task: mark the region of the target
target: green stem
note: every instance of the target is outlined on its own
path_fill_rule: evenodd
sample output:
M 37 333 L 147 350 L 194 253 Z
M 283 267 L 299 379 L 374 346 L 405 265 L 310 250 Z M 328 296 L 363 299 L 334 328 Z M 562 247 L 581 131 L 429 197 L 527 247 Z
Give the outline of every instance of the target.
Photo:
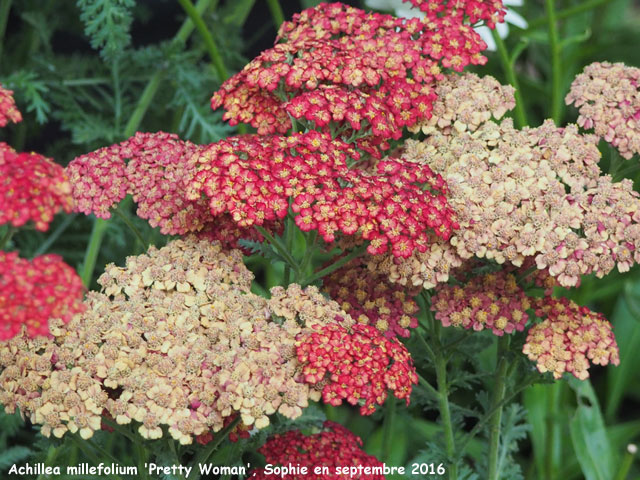
M 187 14 L 194 24 L 198 32 L 201 36 L 204 42 L 215 69 L 221 82 L 227 79 L 229 76 L 217 46 L 211 34 L 207 28 L 201 15 L 190 0 L 178 0 L 183 9 Z
M 230 432 L 236 427 L 242 418 L 238 415 L 234 420 L 221 430 L 215 434 L 214 439 L 210 442 L 202 449 L 199 452 L 194 458 L 193 465 L 203 464 L 207 462 L 209 458 L 225 439 Z
M 98 449 L 98 451 L 107 457 L 109 457 L 114 463 L 118 464 L 119 462 L 112 456 L 103 450 L 99 448 L 96 444 L 91 442 L 87 440 L 83 440 L 76 434 L 74 434 L 69 436 L 75 445 L 93 462 L 95 466 L 96 466 L 102 463 L 100 458 L 94 453 L 93 449 L 88 446 L 90 445 L 94 448 Z M 122 480 L 122 479 L 119 475 L 115 475 L 112 477 Z
M 174 465 L 181 465 L 181 462 L 175 446 L 175 442 L 172 438 L 168 438 L 168 442 L 170 450 L 172 454 L 173 460 Z M 184 475 L 180 472 L 179 477 L 179 478 L 184 480 L 185 479 Z
M 164 75 L 164 70 L 158 70 L 151 78 L 144 90 L 124 130 L 124 137 L 131 137 L 138 129 L 140 124 L 160 85 L 162 78 Z
M 308 277 L 300 282 L 300 286 L 305 286 L 310 284 L 332 273 L 355 258 L 361 255 L 366 249 L 368 245 L 361 245 L 355 249 L 349 254 L 339 259 L 338 261 Z
M 148 249 L 147 248 L 147 244 L 139 230 L 128 217 L 125 213 L 124 213 L 118 208 L 113 211 L 127 226 L 134 234 L 137 240 L 140 244 L 144 250 Z
M 146 480 L 149 479 L 147 469 L 144 467 L 148 459 L 147 453 L 144 446 L 138 438 L 133 443 L 136 452 L 136 456 L 138 461 L 138 469 L 140 473 L 142 480 Z
M 298 271 L 298 266 L 296 260 L 292 257 L 287 248 L 285 244 L 280 240 L 275 237 L 262 226 L 255 226 L 262 236 L 266 238 L 271 244 L 280 254 L 285 260 L 288 265 L 297 273 Z
M 108 221 L 100 218 L 95 218 L 92 231 L 85 253 L 81 276 L 83 283 L 86 288 L 89 288 L 95 267 L 101 244 L 108 226 Z
M 273 20 L 276 30 L 279 30 L 280 26 L 284 21 L 284 14 L 278 0 L 267 0 L 267 3 L 272 16 Z
M 55 466 L 54 462 L 59 452 L 60 447 L 57 447 L 53 445 L 51 445 L 48 450 L 46 459 L 45 460 L 45 466 Z M 43 480 L 45 479 L 45 474 L 39 474 L 37 478 L 37 480 Z M 47 475 L 46 475 L 47 478 L 49 476 Z
M 4 40 L 4 36 L 12 3 L 12 0 L 6 0 L 0 4 L 0 61 L 2 56 L 3 50 Z
M 4 249 L 6 247 L 16 231 L 16 228 L 11 225 L 7 225 L 7 230 L 0 240 L 0 250 Z
M 627 448 L 624 456 L 614 480 L 626 480 L 634 460 L 634 458 L 637 452 L 637 446 L 634 444 L 628 444 Z
M 493 38 L 496 44 L 498 53 L 501 61 L 502 67 L 508 82 L 515 90 L 514 94 L 516 103 L 514 112 L 517 127 L 521 128 L 529 124 L 528 123 L 524 106 L 524 102 L 520 88 L 518 79 L 516 74 L 506 46 L 503 40 L 499 35 L 496 30 L 491 30 Z
M 313 257 L 316 248 L 317 242 L 317 230 L 312 230 L 306 240 L 305 248 L 306 248 L 304 256 L 302 261 L 300 265 L 300 275 L 306 275 L 306 270 Z
M 552 103 L 551 116 L 557 126 L 560 124 L 563 105 L 561 51 L 557 27 L 557 21 L 555 7 L 555 0 L 545 0 L 545 7 L 547 15 L 550 48 L 552 75 Z
M 510 338 L 508 335 L 504 335 L 498 339 L 498 348 L 497 353 L 498 365 L 496 373 L 493 394 L 492 407 L 495 407 L 495 412 L 490 419 L 489 428 L 489 457 L 488 480 L 498 480 L 500 471 L 498 459 L 499 455 L 500 436 L 502 415 L 502 404 L 505 394 L 505 385 L 508 363 L 505 355 L 508 349 Z
M 492 418 L 494 413 L 516 397 L 521 392 L 526 388 L 531 385 L 534 379 L 532 377 L 527 379 L 518 387 L 514 390 L 499 403 L 491 407 L 489 411 L 482 417 L 465 437 L 465 438 L 458 447 L 458 456 L 462 456 L 466 448 L 470 442 L 485 424 Z
M 112 428 L 119 434 L 129 439 L 132 443 L 136 443 L 139 439 L 137 437 L 123 426 L 114 421 L 113 419 L 102 416 L 102 422 Z
M 35 252 L 32 257 L 36 257 L 45 253 L 46 253 L 53 243 L 58 239 L 71 224 L 77 216 L 77 214 L 70 214 L 72 215 L 67 215 L 64 219 L 52 233 L 47 238 Z
M 589 0 L 581 3 L 573 7 L 561 10 L 556 12 L 556 18 L 560 20 L 591 10 L 608 3 L 612 0 Z M 525 31 L 529 32 L 547 23 L 548 21 L 548 16 L 546 15 L 543 17 L 535 20 L 529 23 L 528 27 Z
M 450 462 L 449 469 L 449 480 L 457 480 L 457 463 L 454 459 L 456 452 L 455 440 L 448 396 L 447 363 L 442 351 L 439 347 L 436 352 L 435 361 L 436 374 L 439 396 L 439 408 L 445 436 L 446 452 Z M 436 323 L 437 334 L 439 332 L 439 328 Z
M 395 397 L 391 396 L 387 401 L 385 407 L 385 412 L 383 424 L 382 453 L 382 462 L 390 462 L 390 454 L 393 436 L 395 431 L 396 403 Z
M 434 397 L 439 399 L 440 395 L 440 394 L 422 375 L 418 374 L 417 373 L 419 384 L 422 386 L 431 393 Z

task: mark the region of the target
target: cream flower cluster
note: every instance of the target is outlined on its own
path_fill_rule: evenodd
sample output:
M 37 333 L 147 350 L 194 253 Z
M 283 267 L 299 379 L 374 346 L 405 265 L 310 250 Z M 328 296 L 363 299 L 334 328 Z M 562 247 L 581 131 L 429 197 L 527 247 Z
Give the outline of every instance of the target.
M 60 437 L 69 430 L 89 439 L 101 426 L 101 414 L 122 425 L 139 422 L 138 431 L 143 438 L 156 439 L 167 433 L 183 444 L 191 443 L 194 436 L 223 428 L 225 420 L 240 415 L 244 425 L 262 428 L 269 424 L 268 415 L 278 412 L 291 419 L 299 416 L 310 398 L 319 399 L 322 385 L 311 387 L 303 382 L 300 363 L 296 357 L 296 342 L 300 334 L 339 318 L 346 327 L 355 323 L 337 304 L 325 298 L 314 287 L 303 290 L 298 286 L 274 290 L 270 301 L 249 292 L 253 275 L 245 268 L 239 251 L 226 252 L 217 244 L 189 238 L 174 241 L 159 250 L 151 248 L 147 254 L 128 258 L 125 269 L 110 265 L 100 279 L 104 293 L 93 292 L 88 295 L 86 313 L 76 316 L 68 325 L 52 321 L 52 338 L 30 339 L 21 335 L 0 346 L 0 401 L 10 413 L 17 408 L 34 422 L 42 425 L 42 434 Z
M 578 124 L 586 129 L 593 129 L 596 135 L 602 138 L 618 149 L 622 157 L 629 159 L 635 154 L 640 154 L 640 69 L 626 66 L 622 63 L 596 62 L 585 68 L 583 72 L 576 77 L 566 98 L 566 104 L 574 104 L 579 111 Z
M 546 269 L 565 287 L 578 285 L 581 275 L 594 273 L 599 277 L 606 275 L 617 265 L 620 271 L 626 271 L 634 261 L 640 260 L 640 201 L 629 180 L 614 184 L 609 176 L 601 176 L 597 163 L 600 157 L 595 136 L 580 136 L 575 125 L 557 129 L 550 120 L 537 128 L 515 129 L 510 119 L 499 124 L 489 120 L 474 131 L 453 128 L 445 132 L 435 131 L 422 142 L 410 140 L 406 142 L 401 158 L 408 162 L 428 165 L 436 172 L 442 175 L 449 187 L 448 201 L 455 211 L 460 229 L 454 232 L 449 242 L 456 252 L 448 256 L 452 266 L 458 263 L 456 255 L 464 259 L 478 257 L 519 266 L 529 257 L 533 257 L 539 269 Z M 414 266 L 405 277 L 419 282 L 423 276 Z M 420 259 L 420 269 L 430 270 L 428 259 Z

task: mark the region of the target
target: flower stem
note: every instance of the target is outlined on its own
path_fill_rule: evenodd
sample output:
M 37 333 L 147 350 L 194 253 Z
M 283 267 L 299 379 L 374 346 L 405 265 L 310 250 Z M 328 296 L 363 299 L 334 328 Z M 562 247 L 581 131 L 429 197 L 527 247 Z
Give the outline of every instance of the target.
M 355 258 L 361 255 L 366 249 L 368 245 L 361 245 L 350 253 L 329 266 L 321 270 L 301 281 L 300 284 L 301 286 L 305 286 L 310 284 L 335 271 Z
M 498 339 L 498 346 L 497 355 L 498 363 L 493 392 L 493 398 L 491 406 L 495 411 L 489 421 L 489 457 L 488 480 L 498 480 L 500 471 L 498 459 L 499 457 L 499 446 L 501 426 L 503 404 L 505 393 L 505 385 L 508 363 L 505 355 L 508 349 L 510 338 L 508 335 L 504 335 Z
M 555 7 L 555 0 L 545 0 L 545 7 L 547 15 L 551 59 L 552 77 L 552 103 L 551 116 L 557 126 L 560 124 L 563 105 L 561 51 L 557 27 L 557 21 Z
M 447 362 L 442 350 L 439 346 L 435 352 L 435 364 L 437 381 L 439 396 L 439 408 L 445 436 L 446 452 L 450 462 L 449 469 L 449 480 L 457 480 L 457 463 L 454 459 L 456 451 L 455 441 L 448 397 L 449 393 L 448 389 L 447 370 Z M 439 341 L 440 328 L 438 323 L 435 323 L 435 331 Z
M 4 249 L 6 247 L 16 231 L 15 227 L 11 226 L 13 225 L 7 225 L 7 230 L 0 240 L 0 250 Z
M 6 0 L 0 4 L 0 61 L 2 56 L 3 48 L 4 41 L 3 41 L 6 28 L 8 21 L 9 13 L 11 8 L 12 0 Z
M 241 420 L 239 415 L 225 427 L 215 434 L 214 439 L 206 445 L 206 447 L 200 450 L 198 454 L 194 457 L 193 465 L 203 464 L 207 462 L 209 458 L 225 439 L 230 432 L 236 427 Z
M 516 103 L 514 112 L 517 127 L 521 128 L 528 125 L 524 103 L 517 76 L 513 67 L 513 63 L 509 56 L 505 43 L 496 30 L 492 30 L 492 35 L 496 44 L 498 52 L 505 75 L 509 84 L 513 86 L 515 90 L 514 94 Z
M 71 214 L 66 216 L 62 222 L 58 226 L 54 232 L 50 235 L 47 238 L 34 253 L 32 257 L 36 257 L 43 254 L 47 252 L 48 250 L 77 217 L 77 214 Z
M 296 261 L 289 252 L 286 246 L 282 241 L 275 237 L 270 233 L 262 226 L 256 225 L 255 227 L 260 233 L 264 237 L 268 240 L 271 244 L 280 254 L 285 260 L 285 264 L 288 264 L 297 274 L 298 270 L 298 266 Z
M 589 0 L 581 3 L 573 7 L 561 10 L 556 12 L 556 18 L 559 20 L 571 17 L 606 4 L 612 0 Z M 529 25 L 526 31 L 531 31 L 543 25 L 548 22 L 548 14 L 543 17 L 535 20 L 529 23 Z
M 204 42 L 215 69 L 221 82 L 227 79 L 229 76 L 223 61 L 219 50 L 211 34 L 207 28 L 201 15 L 196 9 L 191 1 L 192 0 L 177 0 L 192 21 L 202 38 Z
M 141 233 L 139 230 L 128 217 L 128 216 L 121 211 L 118 207 L 114 212 L 127 226 L 134 234 L 137 240 L 140 244 L 145 251 L 148 246 Z
M 391 396 L 387 401 L 385 407 L 385 413 L 383 423 L 382 453 L 382 461 L 388 463 L 390 460 L 390 455 L 392 440 L 395 431 L 396 403 L 395 397 Z
M 624 456 L 614 480 L 626 480 L 634 460 L 634 458 L 637 452 L 637 446 L 634 444 L 628 444 L 627 448 Z
M 272 16 L 273 20 L 276 30 L 280 29 L 280 25 L 284 22 L 284 15 L 281 7 L 278 0 L 267 0 L 267 3 Z
M 92 231 L 85 254 L 81 275 L 82 280 L 85 287 L 89 288 L 95 267 L 100 247 L 108 226 L 108 221 L 100 218 L 95 218 Z

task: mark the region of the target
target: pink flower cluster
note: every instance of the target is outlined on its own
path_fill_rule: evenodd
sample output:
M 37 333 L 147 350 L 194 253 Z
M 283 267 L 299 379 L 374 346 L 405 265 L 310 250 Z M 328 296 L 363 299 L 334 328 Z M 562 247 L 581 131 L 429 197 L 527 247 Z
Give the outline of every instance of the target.
M 17 123 L 23 120 L 21 113 L 17 108 L 13 96 L 13 91 L 3 88 L 0 83 L 0 127 L 5 127 L 8 122 Z
M 390 248 L 394 256 L 407 257 L 415 250 L 424 251 L 430 242 L 427 226 L 443 238 L 448 238 L 456 224 L 443 194 L 447 191 L 441 177 L 433 174 L 428 166 L 405 165 L 394 159 L 381 161 L 373 171 L 349 167 L 349 162 L 358 160 L 360 156 L 350 144 L 338 139 L 332 139 L 328 133 L 310 132 L 288 136 L 243 136 L 226 139 L 202 149 L 193 156 L 197 171 L 187 196 L 197 202 L 203 192 L 206 196 L 213 215 L 229 214 L 241 228 L 280 220 L 286 216 L 289 206 L 296 215 L 295 223 L 303 231 L 317 230 L 326 242 L 333 242 L 337 235 L 357 235 L 371 242 L 367 250 L 372 254 L 383 253 Z
M 18 153 L 5 143 L 0 142 L 0 224 L 10 223 L 14 227 L 21 226 L 32 220 L 37 230 L 43 231 L 47 230 L 56 213 L 62 210 L 69 213 L 72 207 L 71 186 L 64 172 L 63 168 L 52 160 L 34 152 L 30 153 Z
M 406 400 L 408 406 L 413 384 L 417 383 L 418 379 L 409 353 L 403 345 L 395 339 L 386 339 L 374 326 L 358 324 L 348 328 L 338 324 L 329 324 L 312 333 L 299 336 L 296 351 L 298 360 L 303 368 L 302 372 L 306 383 L 322 386 L 322 397 L 324 402 L 336 406 L 341 404 L 345 400 L 352 405 L 359 405 L 361 415 L 373 414 L 377 405 L 382 405 L 387 397 L 387 391 L 391 390 L 397 398 Z
M 359 323 L 371 325 L 375 327 L 388 338 L 393 338 L 397 336 L 410 337 L 410 328 L 415 328 L 419 324 L 416 315 L 419 308 L 412 298 L 420 292 L 417 288 L 406 289 L 398 285 L 393 285 L 383 274 L 371 272 L 367 267 L 356 260 L 346 265 L 324 278 L 323 283 L 323 290 Z
M 76 314 L 84 311 L 83 299 L 84 289 L 81 280 L 74 270 L 64 262 L 59 256 L 51 254 L 37 257 L 32 260 L 20 259 L 17 252 L 0 252 L 0 340 L 7 340 L 17 335 L 24 329 L 29 337 L 49 335 L 49 322 L 54 319 L 67 323 Z
M 584 71 L 576 77 L 566 98 L 566 104 L 574 104 L 579 111 L 578 124 L 586 129 L 593 129 L 597 135 L 618 149 L 622 157 L 629 159 L 635 154 L 640 154 L 640 69 L 627 66 L 621 63 L 596 62 L 585 67 Z
M 590 311 L 587 307 L 581 307 L 566 298 L 545 297 L 535 300 L 536 315 L 547 319 L 530 328 L 523 351 L 531 360 L 537 362 L 537 367 L 540 372 L 552 372 L 556 379 L 561 378 L 564 372 L 569 372 L 579 379 L 583 380 L 589 377 L 589 362 L 600 365 L 619 364 L 619 351 L 612 330 L 611 324 L 599 313 Z
M 480 331 L 486 328 L 491 329 L 494 334 L 500 336 L 516 331 L 522 331 L 529 318 L 527 311 L 531 306 L 530 300 L 516 283 L 516 279 L 514 275 L 502 270 L 495 273 L 478 276 L 473 276 L 462 286 L 443 284 L 438 285 L 432 298 L 432 308 L 435 312 L 435 318 L 445 326 L 455 326 Z
M 302 474 L 291 473 L 278 477 L 284 480 L 350 480 L 355 478 L 348 474 L 336 474 L 336 467 L 360 466 L 364 468 L 371 467 L 381 467 L 382 463 L 362 450 L 362 440 L 340 424 L 329 421 L 325 421 L 322 429 L 318 432 L 307 435 L 298 430 L 289 431 L 283 434 L 276 434 L 270 437 L 258 451 L 265 456 L 266 462 L 271 465 L 307 467 L 308 473 Z M 269 476 L 264 469 L 257 469 L 252 472 L 250 479 L 267 480 L 273 477 L 273 473 Z M 384 480 L 384 474 L 369 474 L 358 478 L 370 480 Z M 326 467 L 330 474 L 316 474 L 313 469 L 317 467 Z
M 466 15 L 469 23 L 474 24 L 480 21 L 484 21 L 490 28 L 494 28 L 496 23 L 502 22 L 506 13 L 503 7 L 502 0 L 402 0 L 413 5 L 421 10 L 430 18 L 436 18 L 440 17 L 455 18 L 462 22 Z

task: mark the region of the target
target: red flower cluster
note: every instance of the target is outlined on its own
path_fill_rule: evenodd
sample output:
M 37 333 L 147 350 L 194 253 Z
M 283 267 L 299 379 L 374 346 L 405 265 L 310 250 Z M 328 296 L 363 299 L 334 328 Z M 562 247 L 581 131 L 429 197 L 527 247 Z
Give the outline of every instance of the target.
M 547 317 L 544 321 L 533 326 L 529 331 L 523 351 L 532 361 L 537 361 L 537 369 L 542 373 L 550 371 L 558 380 L 566 370 L 582 381 L 589 377 L 589 361 L 594 364 L 605 365 L 610 364 L 619 365 L 619 350 L 613 334 L 611 325 L 602 314 L 592 311 L 565 298 L 544 297 L 535 301 L 536 315 L 540 317 Z
M 323 290 L 359 323 L 373 325 L 388 338 L 411 336 L 409 328 L 417 327 L 418 321 L 415 315 L 419 309 L 412 297 L 419 293 L 419 288 L 407 288 L 400 285 L 391 283 L 386 275 L 370 271 L 366 266 L 356 261 L 346 265 L 325 278 Z
M 13 96 L 13 91 L 3 88 L 0 83 L 0 127 L 6 126 L 8 122 L 18 123 L 18 122 L 22 121 L 22 117 L 21 113 L 17 108 Z
M 7 340 L 18 334 L 24 326 L 29 336 L 49 335 L 49 319 L 62 319 L 66 324 L 75 314 L 85 310 L 82 301 L 84 289 L 81 280 L 73 269 L 65 263 L 59 256 L 50 254 L 35 258 L 31 261 L 19 258 L 17 252 L 0 252 L 0 340 Z
M 501 336 L 505 333 L 509 334 L 515 330 L 522 331 L 528 319 L 527 311 L 531 306 L 530 300 L 516 283 L 515 276 L 502 270 L 496 273 L 479 276 L 471 276 L 463 287 L 445 284 L 437 285 L 432 301 L 432 308 L 435 312 L 435 318 L 441 321 L 444 326 L 452 325 L 468 329 L 472 328 L 477 331 L 490 328 L 495 335 Z
M 337 407 L 344 400 L 353 405 L 360 405 L 360 414 L 367 415 L 373 413 L 378 405 L 382 405 L 387 397 L 387 391 L 391 390 L 397 398 L 404 399 L 409 403 L 412 387 L 418 380 L 410 355 L 404 346 L 395 339 L 387 339 L 373 326 L 357 324 L 348 329 L 338 324 L 332 324 L 322 327 L 314 327 L 317 331 L 310 334 L 299 334 L 296 351 L 297 357 L 303 368 L 304 381 L 312 385 L 323 384 L 322 397 L 324 402 Z
M 15 227 L 21 226 L 32 220 L 37 230 L 46 231 L 55 214 L 62 209 L 66 212 L 70 212 L 72 207 L 71 187 L 64 172 L 63 168 L 50 159 L 36 153 L 18 153 L 5 143 L 0 142 L 0 224 L 9 223 Z
M 294 134 L 288 137 L 272 136 L 244 136 L 229 138 L 208 146 L 194 155 L 197 171 L 187 197 L 197 201 L 203 192 L 210 200 L 209 204 L 213 215 L 230 214 L 241 228 L 277 221 L 285 217 L 290 203 L 298 227 L 304 231 L 317 230 L 326 242 L 333 242 L 337 234 L 352 235 L 358 233 L 363 239 L 372 241 L 367 250 L 373 254 L 384 253 L 390 245 L 393 255 L 407 257 L 415 250 L 424 251 L 430 242 L 427 228 L 434 229 L 437 235 L 446 239 L 457 225 L 443 195 L 438 192 L 447 192 L 444 183 L 428 166 L 404 165 L 397 160 L 380 161 L 373 172 L 349 167 L 349 159 L 359 159 L 359 154 L 348 144 L 325 133 L 311 131 L 304 134 Z
M 435 96 L 433 92 L 434 81 L 442 77 L 440 66 L 460 71 L 468 64 L 482 64 L 487 60 L 479 53 L 487 46 L 469 24 L 464 24 L 462 16 L 440 17 L 435 16 L 425 19 L 399 19 L 389 15 L 374 14 L 338 3 L 323 4 L 294 15 L 293 20 L 282 25 L 279 34 L 280 43 L 262 53 L 240 72 L 225 82 L 212 99 L 212 109 L 223 107 L 226 111 L 224 118 L 234 125 L 240 122 L 249 123 L 257 129 L 259 134 L 286 133 L 292 126 L 289 116 L 304 122 L 310 127 L 324 129 L 328 126 L 335 132 L 373 139 L 374 144 L 388 149 L 387 139 L 400 138 L 403 128 L 429 116 Z M 469 18 L 483 18 L 488 15 L 473 8 Z
M 258 451 L 265 456 L 267 464 L 285 466 L 294 465 L 308 468 L 308 474 L 299 474 L 293 473 L 278 477 L 284 480 L 351 480 L 355 478 L 365 478 L 369 480 L 384 480 L 384 474 L 367 474 L 363 476 L 354 477 L 347 474 L 336 474 L 336 467 L 362 466 L 363 468 L 370 467 L 382 467 L 383 464 L 374 457 L 367 454 L 362 450 L 362 440 L 344 427 L 334 422 L 324 421 L 323 430 L 318 433 L 306 435 L 296 430 L 274 435 L 268 439 Z M 274 475 L 269 475 L 262 469 L 257 469 L 252 472 L 251 478 L 262 480 L 270 479 Z M 312 471 L 314 467 L 327 467 L 330 474 L 316 474 Z
M 502 0 L 402 0 L 405 2 L 410 3 L 424 12 L 430 18 L 436 18 L 441 17 L 454 18 L 463 23 L 465 15 L 468 19 L 469 23 L 474 24 L 480 21 L 484 21 L 490 28 L 494 28 L 496 23 L 502 22 L 506 13 L 503 7 Z

